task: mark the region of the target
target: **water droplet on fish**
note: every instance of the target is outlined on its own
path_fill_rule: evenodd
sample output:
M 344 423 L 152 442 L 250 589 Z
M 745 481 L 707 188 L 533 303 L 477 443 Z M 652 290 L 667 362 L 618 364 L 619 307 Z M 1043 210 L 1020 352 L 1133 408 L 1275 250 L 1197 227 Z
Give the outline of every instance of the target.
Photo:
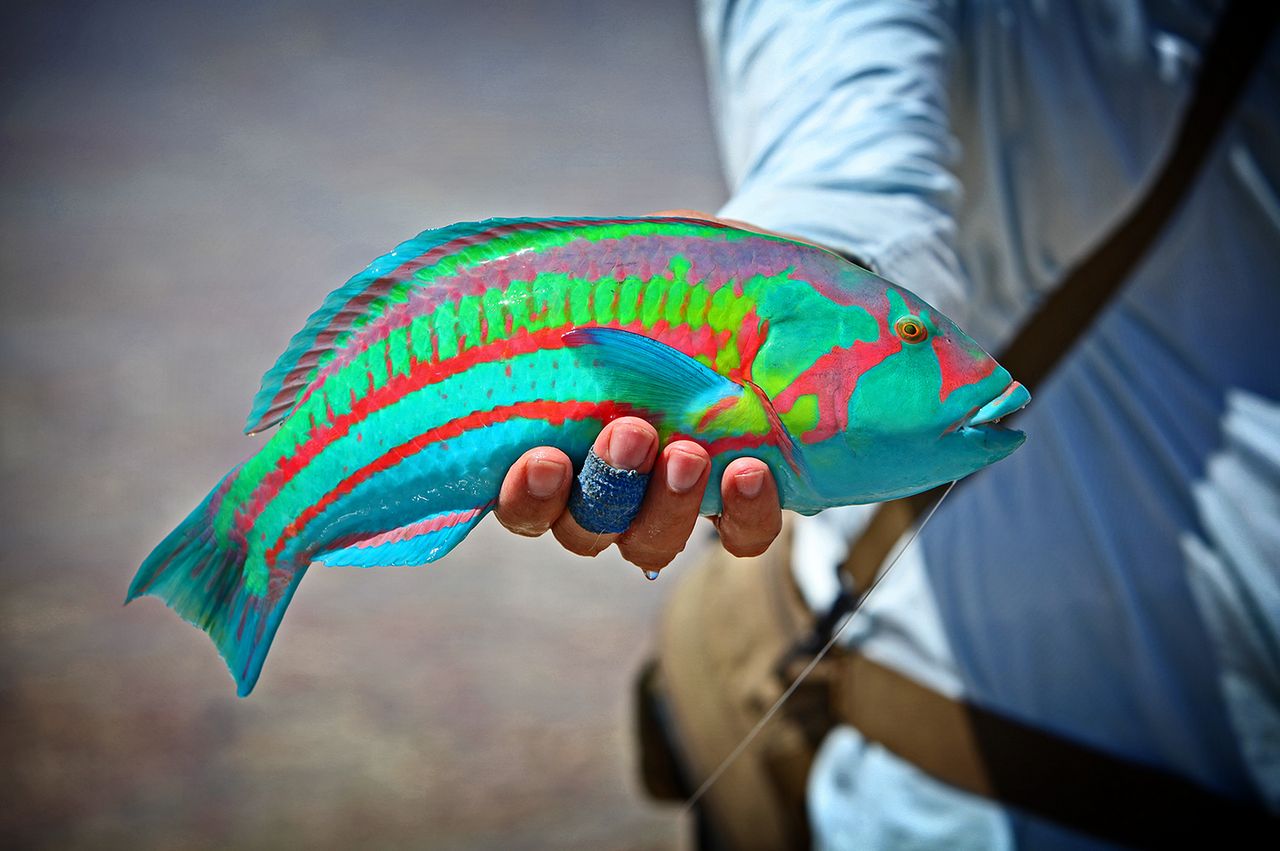
M 659 571 L 653 570 L 645 571 L 645 575 L 648 580 L 652 581 L 657 579 L 659 575 Z

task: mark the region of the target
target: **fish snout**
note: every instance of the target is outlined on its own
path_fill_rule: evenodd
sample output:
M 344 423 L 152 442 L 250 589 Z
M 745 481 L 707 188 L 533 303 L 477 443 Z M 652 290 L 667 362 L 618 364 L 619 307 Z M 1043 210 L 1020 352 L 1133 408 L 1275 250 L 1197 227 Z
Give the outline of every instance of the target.
M 1019 381 L 1013 381 L 1002 393 L 981 407 L 963 424 L 970 427 L 996 423 L 1000 419 L 1021 409 L 1029 402 L 1031 397 L 1029 392 Z

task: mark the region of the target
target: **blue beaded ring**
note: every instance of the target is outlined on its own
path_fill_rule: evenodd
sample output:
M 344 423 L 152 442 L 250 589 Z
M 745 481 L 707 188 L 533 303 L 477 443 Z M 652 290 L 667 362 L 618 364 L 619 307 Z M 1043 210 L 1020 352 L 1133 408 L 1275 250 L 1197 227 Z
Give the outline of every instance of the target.
M 583 529 L 592 533 L 621 533 L 627 529 L 638 513 L 650 478 L 649 474 L 612 468 L 591 449 L 575 481 L 568 505 L 570 513 Z

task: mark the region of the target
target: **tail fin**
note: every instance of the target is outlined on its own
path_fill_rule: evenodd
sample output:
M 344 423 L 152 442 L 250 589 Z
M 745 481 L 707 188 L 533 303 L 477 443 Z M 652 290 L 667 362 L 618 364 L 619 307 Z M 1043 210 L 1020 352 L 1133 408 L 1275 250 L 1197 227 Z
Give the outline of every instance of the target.
M 244 572 L 245 553 L 236 544 L 219 542 L 212 526 L 215 498 L 234 471 L 146 558 L 129 588 L 125 603 L 144 595 L 156 595 L 184 619 L 207 633 L 228 665 L 241 697 L 249 695 L 257 680 L 274 635 L 306 567 L 282 576 L 272 576 L 265 594 L 252 594 L 245 585 Z

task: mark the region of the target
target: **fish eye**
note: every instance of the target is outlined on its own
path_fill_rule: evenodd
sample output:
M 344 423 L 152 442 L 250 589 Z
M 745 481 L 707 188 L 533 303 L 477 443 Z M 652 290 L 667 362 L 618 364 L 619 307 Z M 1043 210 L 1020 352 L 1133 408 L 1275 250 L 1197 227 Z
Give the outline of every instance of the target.
M 928 331 L 922 321 L 912 316 L 903 316 L 895 322 L 895 333 L 904 341 L 910 343 L 919 343 L 928 338 Z

